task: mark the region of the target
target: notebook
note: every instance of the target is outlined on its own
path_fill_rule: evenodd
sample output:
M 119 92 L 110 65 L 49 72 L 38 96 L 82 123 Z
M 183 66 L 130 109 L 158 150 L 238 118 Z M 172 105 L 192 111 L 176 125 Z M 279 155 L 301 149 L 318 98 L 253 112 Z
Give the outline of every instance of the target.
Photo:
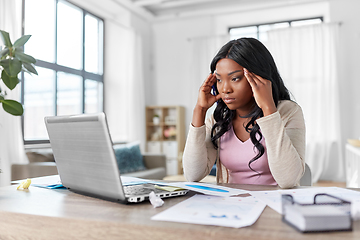
M 131 202 L 141 202 L 148 199 L 151 191 L 154 191 L 157 196 L 162 198 L 185 195 L 188 190 L 181 190 L 170 192 L 156 188 L 155 184 L 149 183 L 127 186 L 123 186 L 121 180 L 121 173 L 119 170 L 113 148 L 113 144 L 110 136 L 106 119 L 105 113 L 97 113 L 95 114 L 88 114 L 45 117 L 45 122 L 50 142 L 53 152 L 58 171 L 62 184 L 71 191 L 81 194 L 124 203 Z

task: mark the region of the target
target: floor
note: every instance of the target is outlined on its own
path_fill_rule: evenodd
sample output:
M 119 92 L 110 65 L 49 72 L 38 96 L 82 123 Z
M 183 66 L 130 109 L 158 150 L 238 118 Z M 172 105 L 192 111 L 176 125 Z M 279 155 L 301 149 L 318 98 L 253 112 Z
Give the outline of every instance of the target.
M 325 181 L 318 181 L 318 182 L 313 184 L 313 186 L 320 187 L 341 187 L 345 188 L 346 186 L 346 182 L 341 182 Z

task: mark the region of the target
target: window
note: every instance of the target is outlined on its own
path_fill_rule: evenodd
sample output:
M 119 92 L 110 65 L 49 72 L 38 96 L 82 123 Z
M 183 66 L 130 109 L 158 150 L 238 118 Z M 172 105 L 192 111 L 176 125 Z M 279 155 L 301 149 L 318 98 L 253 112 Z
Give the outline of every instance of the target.
M 24 51 L 37 59 L 36 66 L 39 75 L 22 74 L 22 102 L 24 107 L 23 124 L 24 139 L 25 143 L 39 143 L 48 141 L 48 137 L 44 122 L 44 117 L 54 115 L 66 115 L 99 112 L 103 111 L 103 20 L 96 16 L 64 0 L 23 0 L 24 21 L 23 33 L 32 36 L 25 46 Z M 38 13 L 41 7 L 41 14 Z
M 252 37 L 257 39 L 261 41 L 262 42 L 266 42 L 267 40 L 267 36 L 266 32 L 273 29 L 283 28 L 313 24 L 322 23 L 323 19 L 322 17 L 317 17 L 315 18 L 307 19 L 295 20 L 280 22 L 265 24 L 256 25 L 230 28 L 229 31 L 231 39 L 235 39 L 243 37 Z

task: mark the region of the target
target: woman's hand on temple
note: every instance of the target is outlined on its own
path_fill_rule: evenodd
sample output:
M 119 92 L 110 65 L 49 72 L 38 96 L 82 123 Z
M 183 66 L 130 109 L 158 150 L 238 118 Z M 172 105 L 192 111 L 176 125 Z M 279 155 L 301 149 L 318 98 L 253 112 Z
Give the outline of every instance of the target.
M 216 78 L 215 74 L 210 74 L 204 82 L 200 88 L 197 103 L 197 107 L 198 107 L 206 111 L 208 109 L 218 100 L 221 98 L 219 94 L 218 94 L 215 96 L 211 93 L 212 87 L 215 83 L 216 85 Z
M 262 110 L 265 116 L 269 115 L 277 111 L 276 106 L 273 99 L 272 92 L 272 85 L 271 81 L 263 78 L 255 74 L 250 72 L 246 69 L 244 67 L 244 70 L 245 76 L 249 83 L 252 89 L 256 103 Z
M 194 109 L 192 121 L 192 125 L 195 127 L 199 127 L 203 125 L 204 125 L 205 120 L 206 112 L 215 102 L 221 98 L 219 93 L 215 96 L 211 93 L 212 87 L 216 82 L 216 78 L 214 74 L 210 74 L 201 86 L 199 91 L 197 103 Z

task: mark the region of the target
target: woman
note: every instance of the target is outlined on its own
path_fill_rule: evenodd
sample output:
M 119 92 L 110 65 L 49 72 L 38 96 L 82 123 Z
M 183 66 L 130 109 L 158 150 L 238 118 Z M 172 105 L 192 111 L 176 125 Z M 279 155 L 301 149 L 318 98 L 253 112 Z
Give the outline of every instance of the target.
M 208 175 L 215 162 L 217 167 L 217 182 L 225 183 L 278 185 L 283 188 L 289 188 L 297 185 L 304 172 L 305 164 L 305 125 L 301 108 L 294 102 L 290 100 L 290 96 L 279 74 L 274 61 L 270 53 L 262 43 L 252 38 L 242 38 L 228 42 L 222 47 L 211 63 L 211 73 L 200 88 L 197 102 L 193 112 L 193 116 L 188 135 L 183 158 L 184 175 L 188 181 L 199 181 Z M 216 108 L 212 116 L 205 121 L 206 111 L 217 101 Z

